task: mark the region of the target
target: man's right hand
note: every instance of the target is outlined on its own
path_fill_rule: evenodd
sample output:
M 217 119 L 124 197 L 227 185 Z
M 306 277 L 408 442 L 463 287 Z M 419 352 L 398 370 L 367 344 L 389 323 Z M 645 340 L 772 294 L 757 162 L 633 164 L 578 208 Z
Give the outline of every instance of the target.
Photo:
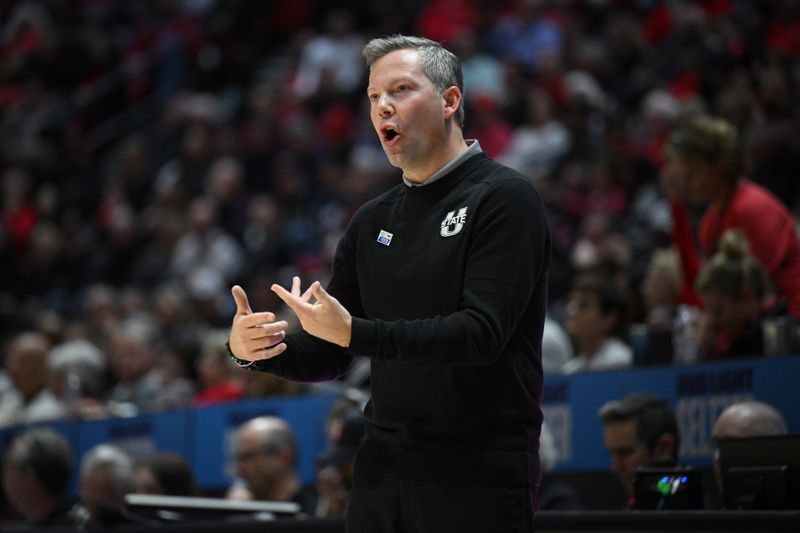
M 286 335 L 287 321 L 276 321 L 275 313 L 267 312 L 254 313 L 251 309 L 247 295 L 242 287 L 235 285 L 231 291 L 237 307 L 233 320 L 229 338 L 229 346 L 231 351 L 237 358 L 249 361 L 268 359 L 281 354 L 286 348 L 286 344 L 282 342 Z

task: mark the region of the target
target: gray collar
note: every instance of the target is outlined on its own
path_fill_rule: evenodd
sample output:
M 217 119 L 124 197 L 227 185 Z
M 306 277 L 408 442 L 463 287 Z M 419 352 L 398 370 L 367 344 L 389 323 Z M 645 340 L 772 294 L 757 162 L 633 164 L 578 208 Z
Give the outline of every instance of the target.
M 403 182 L 409 187 L 420 187 L 428 185 L 436 181 L 448 173 L 473 155 L 483 152 L 477 139 L 466 139 L 467 148 L 458 154 L 425 181 L 421 183 L 416 183 L 409 180 L 404 173 Z

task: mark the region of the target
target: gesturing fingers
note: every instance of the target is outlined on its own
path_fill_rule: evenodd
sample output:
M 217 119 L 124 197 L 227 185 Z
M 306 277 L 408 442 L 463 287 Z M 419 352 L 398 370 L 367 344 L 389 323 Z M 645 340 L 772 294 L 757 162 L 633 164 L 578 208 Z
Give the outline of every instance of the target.
M 348 346 L 350 340 L 351 318 L 349 312 L 333 297 L 326 292 L 318 281 L 313 282 L 311 286 L 303 294 L 299 296 L 299 284 L 297 280 L 293 283 L 291 294 L 279 285 L 273 284 L 271 288 L 292 310 L 296 315 L 305 331 L 319 338 L 344 346 Z M 312 303 L 312 296 L 316 301 Z
M 332 298 L 317 280 L 309 287 L 308 291 L 312 293 L 316 300 L 321 303 L 326 301 L 330 301 Z
M 311 295 L 311 286 L 306 291 L 301 293 L 301 287 L 302 287 L 300 278 L 297 276 L 293 276 L 292 280 L 292 284 L 290 294 L 295 297 L 304 302 L 309 302 Z
M 232 287 L 231 292 L 237 307 L 236 315 L 248 315 L 252 314 L 252 312 L 247 295 L 243 288 L 238 285 Z
M 292 292 L 288 291 L 278 284 L 273 284 L 270 289 L 291 309 L 299 316 L 302 311 L 302 305 L 310 305 L 303 301 L 299 292 L 299 281 L 297 285 L 293 283 Z
M 240 359 L 254 360 L 272 357 L 284 351 L 286 347 L 282 342 L 286 335 L 285 329 L 289 326 L 285 321 L 279 321 L 247 327 L 236 328 L 236 345 L 237 349 L 235 353 Z M 233 348 L 234 333 L 232 330 L 231 339 L 231 347 Z
M 293 296 L 300 297 L 301 283 L 300 279 L 297 275 L 292 278 L 292 282 L 291 293 Z
M 253 340 L 257 341 L 263 339 L 284 333 L 289 324 L 285 321 L 278 321 L 265 324 L 260 324 L 242 329 L 241 334 L 242 338 L 246 340 Z

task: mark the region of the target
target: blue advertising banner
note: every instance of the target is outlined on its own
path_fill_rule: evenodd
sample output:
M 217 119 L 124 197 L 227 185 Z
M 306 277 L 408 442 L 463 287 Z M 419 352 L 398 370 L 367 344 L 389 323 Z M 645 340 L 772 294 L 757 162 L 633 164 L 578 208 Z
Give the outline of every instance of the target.
M 158 451 L 171 451 L 183 455 L 192 463 L 197 483 L 201 489 L 218 489 L 227 487 L 232 481 L 231 441 L 234 430 L 242 423 L 256 416 L 275 415 L 286 419 L 295 431 L 299 447 L 298 470 L 303 482 L 312 484 L 316 476 L 316 456 L 328 445 L 325 430 L 325 420 L 336 393 L 314 395 L 268 398 L 201 408 L 180 410 L 92 421 L 56 421 L 27 426 L 23 425 L 0 429 L 0 452 L 4 452 L 14 436 L 34 426 L 49 426 L 67 438 L 75 454 L 76 466 L 70 486 L 72 495 L 77 494 L 77 467 L 85 453 L 97 444 L 106 443 L 118 446 L 126 451 L 135 459 L 146 457 Z
M 634 392 L 647 392 L 661 396 L 673 405 L 681 432 L 680 453 L 682 463 L 697 466 L 710 466 L 712 457 L 712 429 L 717 416 L 728 405 L 744 399 L 757 399 L 772 404 L 785 415 L 790 432 L 800 432 L 800 408 L 792 389 L 800 373 L 800 357 L 789 356 L 750 359 L 686 366 L 634 369 L 623 372 L 594 372 L 563 376 L 546 376 L 542 407 L 545 420 L 553 434 L 559 455 L 555 471 L 590 470 L 601 470 L 608 467 L 609 457 L 603 446 L 602 425 L 596 414 L 604 403 Z
M 608 468 L 609 458 L 603 447 L 602 425 L 597 416 L 598 409 L 606 402 L 634 392 L 649 392 L 663 397 L 674 406 L 681 433 L 680 453 L 682 463 L 704 467 L 710 465 L 712 454 L 712 430 L 715 419 L 726 406 L 743 399 L 758 399 L 772 404 L 784 414 L 791 432 L 800 432 L 800 408 L 793 388 L 800 373 L 800 356 L 786 356 L 739 360 L 687 366 L 642 368 L 619 372 L 590 372 L 566 376 L 546 376 L 542 407 L 545 419 L 554 437 L 559 456 L 555 471 L 602 470 Z M 68 439 L 74 450 L 77 464 L 88 449 L 102 442 L 117 444 L 137 459 L 158 451 L 173 451 L 184 455 L 193 465 L 198 485 L 203 489 L 225 489 L 233 480 L 233 466 L 231 462 L 231 442 L 234 431 L 243 422 L 260 415 L 276 415 L 286 419 L 296 432 L 299 449 L 298 469 L 304 483 L 313 483 L 316 472 L 316 455 L 326 447 L 325 420 L 336 393 L 270 398 L 199 408 L 96 421 L 60 421 L 43 424 L 53 428 Z M 0 430 L 0 451 L 4 451 L 13 437 L 29 426 L 16 426 Z
M 128 418 L 117 418 L 83 422 L 78 424 L 73 447 L 78 457 L 82 457 L 88 450 L 100 443 L 108 443 L 119 447 L 127 452 L 135 459 L 144 458 L 158 451 L 172 451 L 185 456 L 188 452 L 187 439 L 188 432 L 187 423 L 187 409 L 166 412 L 140 415 Z

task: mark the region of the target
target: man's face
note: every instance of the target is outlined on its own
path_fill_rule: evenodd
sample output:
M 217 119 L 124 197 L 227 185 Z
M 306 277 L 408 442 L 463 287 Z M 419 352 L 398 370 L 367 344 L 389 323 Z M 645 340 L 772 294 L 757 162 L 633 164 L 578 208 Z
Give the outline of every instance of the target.
M 715 200 L 724 186 L 724 179 L 718 170 L 710 165 L 699 161 L 687 161 L 676 159 L 672 164 L 677 177 L 679 187 L 689 202 L 697 204 L 704 204 Z
M 7 352 L 5 365 L 9 378 L 14 386 L 26 399 L 38 393 L 45 386 L 47 377 L 46 373 L 45 352 L 37 348 L 33 347 L 31 343 L 22 343 L 13 347 Z
M 736 298 L 717 290 L 710 290 L 700 294 L 704 307 L 704 313 L 712 330 L 716 332 L 724 331 L 734 335 L 739 334 L 749 326 L 757 321 L 761 308 L 758 299 L 752 295 L 744 295 Z
M 607 423 L 604 428 L 604 446 L 611 456 L 610 470 L 621 482 L 629 496 L 633 494 L 633 486 L 635 471 L 640 466 L 647 466 L 653 462 L 653 455 L 644 443 L 637 436 L 636 420 L 627 420 L 618 422 Z
M 370 115 L 374 127 L 391 164 L 402 169 L 410 180 L 420 182 L 428 177 L 446 162 L 437 160 L 437 153 L 445 144 L 445 99 L 437 94 L 433 84 L 423 72 L 417 50 L 401 49 L 392 52 L 380 58 L 371 67 L 367 92 L 370 102 Z
M 134 481 L 135 493 L 159 495 L 164 494 L 164 490 L 151 469 L 144 467 L 136 469 Z
M 114 501 L 111 478 L 107 470 L 103 469 L 99 469 L 82 475 L 79 481 L 79 485 L 80 499 L 92 520 L 98 520 L 101 515 L 103 504 L 122 504 L 122 502 Z
M 573 291 L 569 296 L 566 310 L 567 314 L 565 325 L 567 332 L 577 340 L 602 338 L 607 337 L 613 325 L 613 316 L 605 315 L 601 308 L 599 297 L 595 294 L 582 291 Z
M 240 435 L 235 451 L 234 460 L 237 475 L 244 480 L 256 499 L 260 499 L 265 491 L 275 484 L 282 472 L 283 466 L 279 457 L 275 452 L 271 452 L 261 436 L 254 433 L 245 432 Z
M 118 334 L 113 337 L 111 345 L 110 356 L 111 363 L 115 374 L 118 380 L 125 383 L 129 383 L 138 379 L 145 374 L 153 367 L 154 361 L 153 351 L 143 344 L 143 342 L 128 335 L 124 334 Z

